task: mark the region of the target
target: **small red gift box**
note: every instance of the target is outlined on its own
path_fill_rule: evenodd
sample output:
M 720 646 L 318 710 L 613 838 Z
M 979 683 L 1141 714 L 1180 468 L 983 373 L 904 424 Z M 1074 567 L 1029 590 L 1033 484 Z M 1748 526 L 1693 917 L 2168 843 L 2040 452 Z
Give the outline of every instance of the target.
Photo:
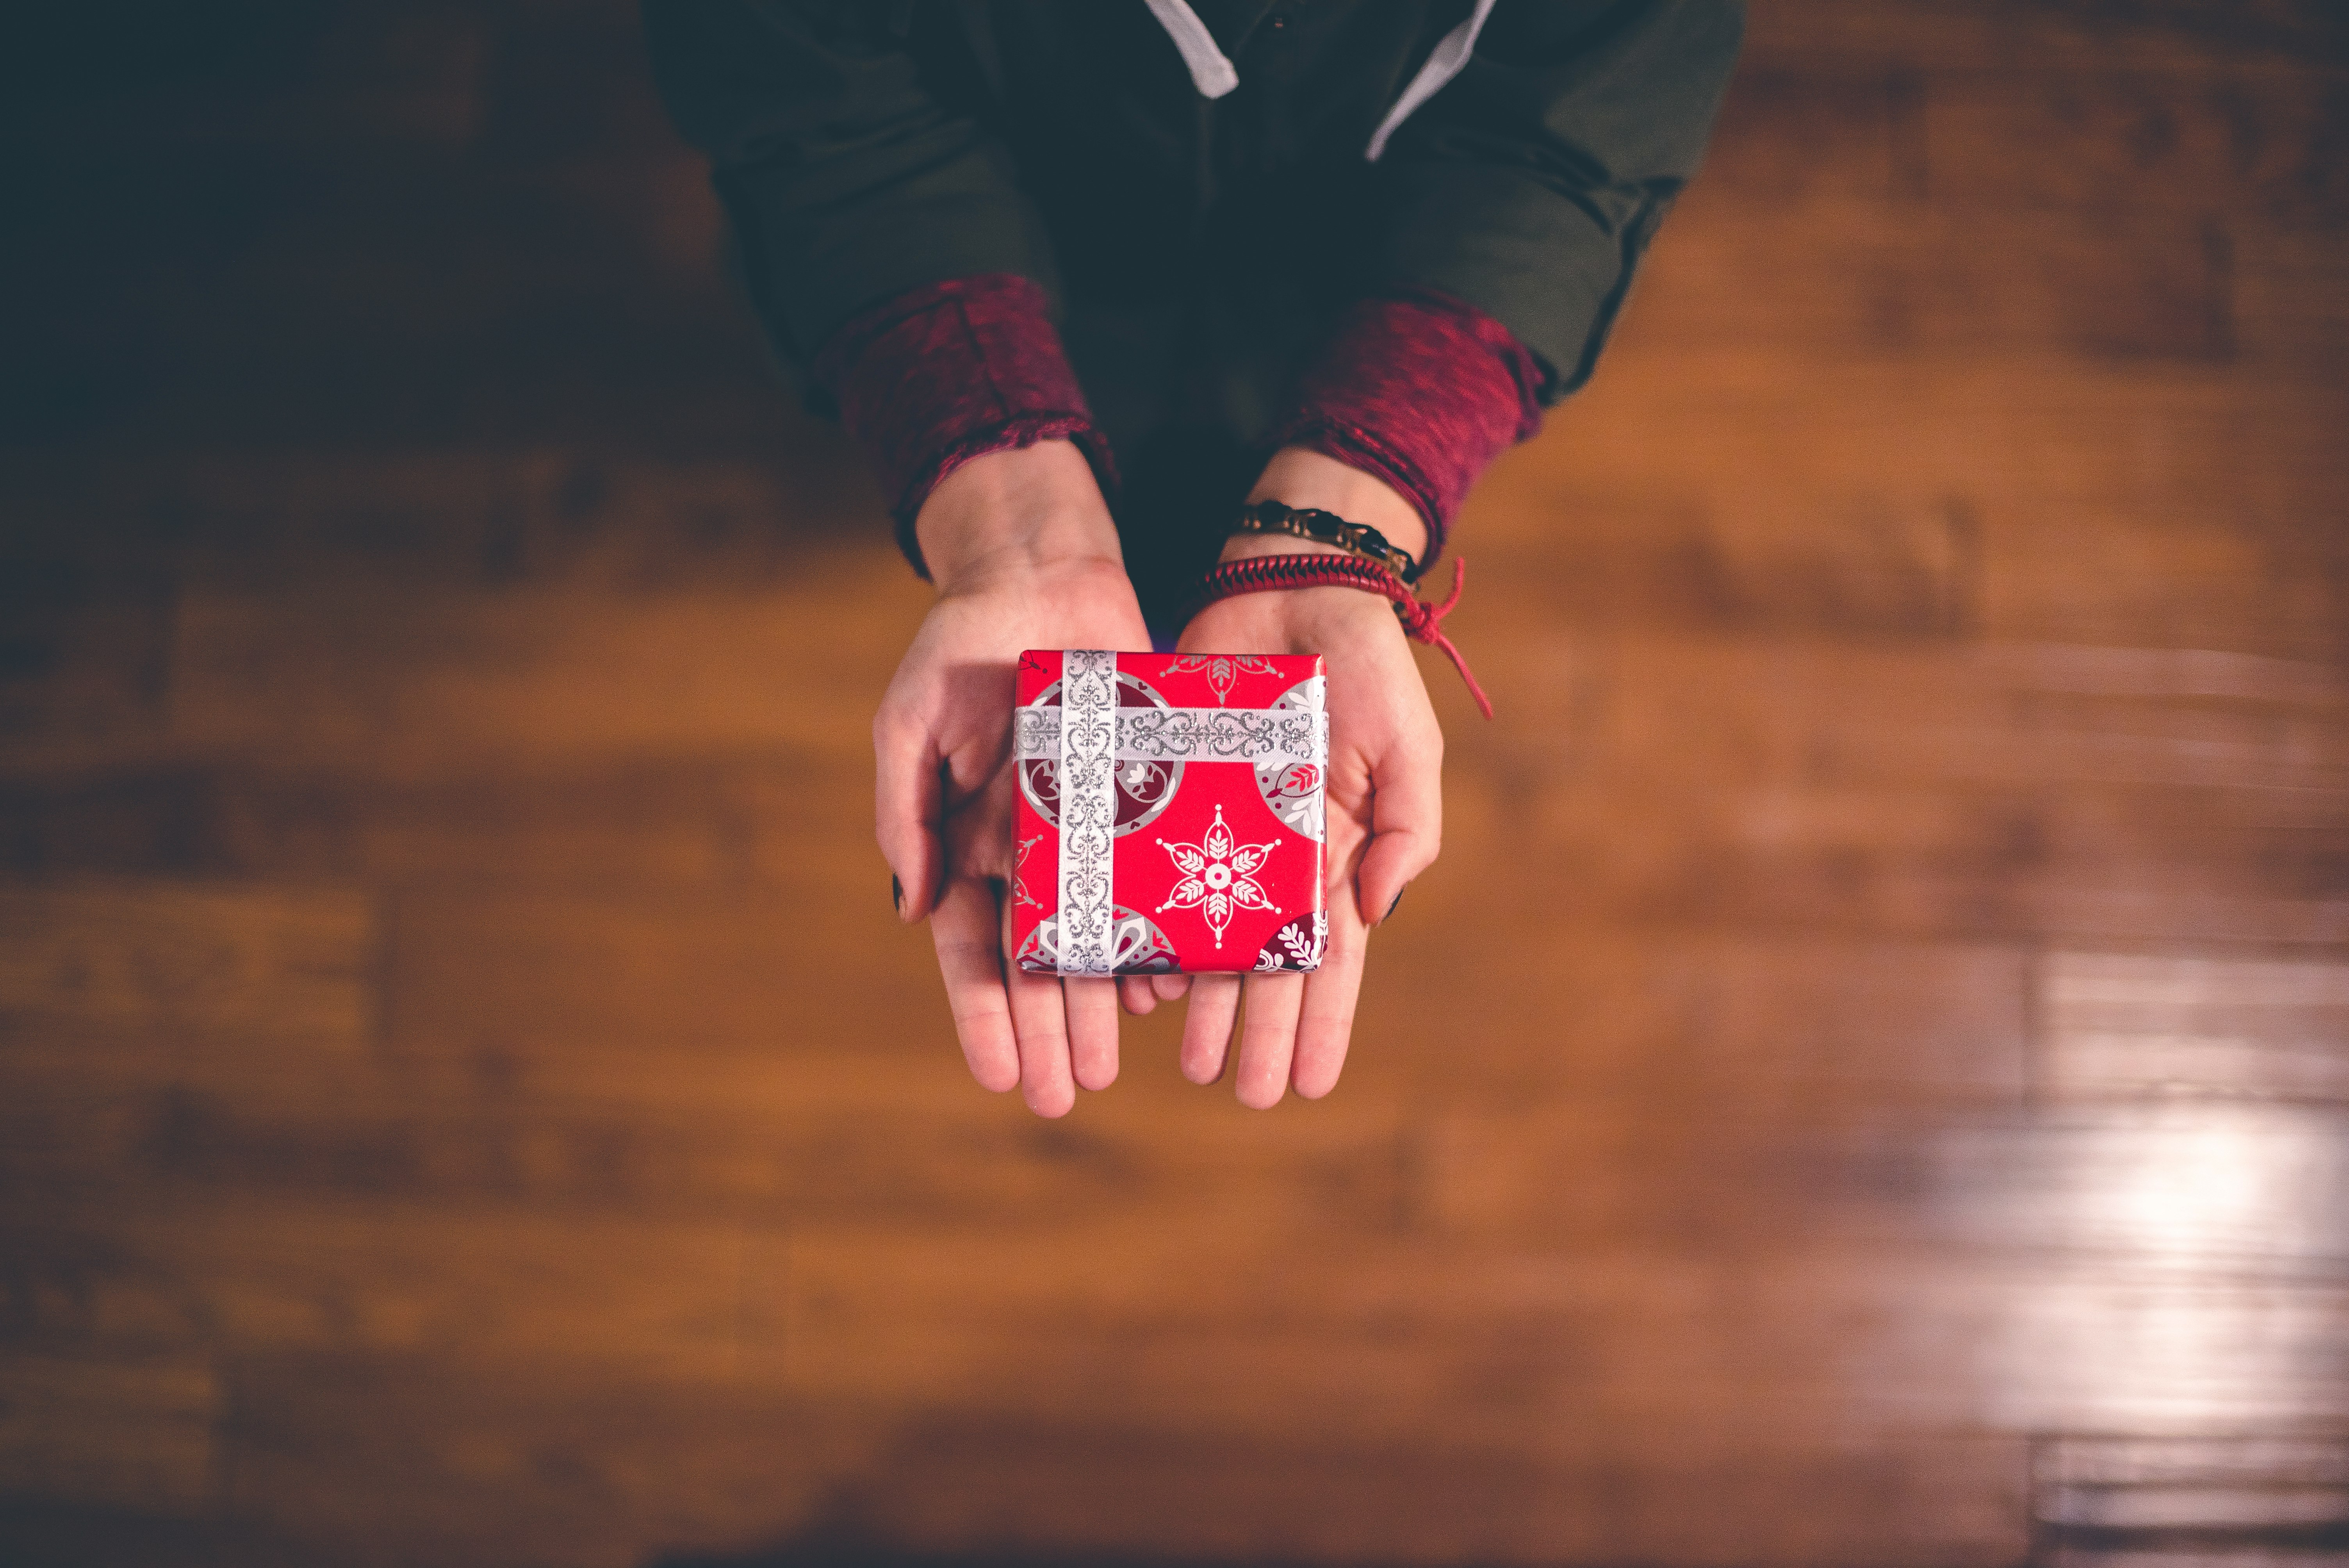
M 1013 739 L 1020 794 L 1015 828 L 1012 942 L 1022 970 L 1064 975 L 1310 970 L 1319 966 L 1328 930 L 1323 901 L 1324 781 L 1329 749 L 1322 661 L 1318 655 L 1174 655 L 1029 650 L 1018 665 Z

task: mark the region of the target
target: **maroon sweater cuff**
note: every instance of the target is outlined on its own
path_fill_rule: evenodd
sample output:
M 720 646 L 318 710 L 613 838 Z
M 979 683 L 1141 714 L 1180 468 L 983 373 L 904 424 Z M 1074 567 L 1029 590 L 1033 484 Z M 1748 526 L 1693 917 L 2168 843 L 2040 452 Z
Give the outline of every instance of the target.
M 1036 282 L 1016 274 L 998 273 L 947 280 L 905 292 L 849 321 L 823 346 L 812 366 L 814 380 L 833 397 L 845 428 L 864 446 L 875 464 L 896 528 L 898 542 L 918 573 L 927 576 L 913 525 L 927 496 L 951 470 L 977 456 L 1055 438 L 1070 439 L 1084 452 L 1106 494 L 1115 490 L 1114 465 L 1107 441 L 1098 431 Z
M 982 454 L 1065 438 L 1083 450 L 1106 494 L 1115 490 L 1115 465 L 1049 318 L 1041 287 L 1018 274 L 986 274 L 928 284 L 896 296 L 849 321 L 822 349 L 812 369 L 839 407 L 843 425 L 872 454 L 906 556 L 926 576 L 913 525 L 926 497 L 952 469 Z M 1467 490 L 1502 449 L 1538 430 L 1541 364 L 1502 324 L 1463 302 L 1429 289 L 1357 304 L 1299 384 L 1289 411 L 1271 430 L 1267 447 L 1304 446 L 1373 475 L 1413 501 L 1427 525 L 1432 562 Z
M 1373 475 L 1413 502 L 1427 525 L 1429 544 L 1423 565 L 1441 552 L 1453 515 L 1470 487 L 1502 449 L 1538 430 L 1543 373 L 1539 360 L 1495 319 L 1450 295 L 1426 290 L 1358 303 L 1301 380 L 1291 409 L 1272 429 L 1271 447 L 1303 446 Z

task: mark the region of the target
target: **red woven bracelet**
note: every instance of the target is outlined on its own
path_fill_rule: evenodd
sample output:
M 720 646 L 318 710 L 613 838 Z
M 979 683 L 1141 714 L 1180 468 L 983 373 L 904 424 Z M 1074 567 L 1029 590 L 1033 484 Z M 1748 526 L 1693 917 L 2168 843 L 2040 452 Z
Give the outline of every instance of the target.
M 1315 553 L 1254 556 L 1221 564 L 1206 574 L 1193 613 L 1220 600 L 1248 593 L 1321 586 L 1347 586 L 1381 594 L 1391 602 L 1408 636 L 1440 648 L 1454 664 L 1485 717 L 1493 718 L 1494 709 L 1460 651 L 1442 631 L 1441 622 L 1458 603 L 1464 583 L 1464 559 L 1455 558 L 1454 583 L 1449 595 L 1439 606 L 1418 599 L 1391 569 L 1361 558 Z

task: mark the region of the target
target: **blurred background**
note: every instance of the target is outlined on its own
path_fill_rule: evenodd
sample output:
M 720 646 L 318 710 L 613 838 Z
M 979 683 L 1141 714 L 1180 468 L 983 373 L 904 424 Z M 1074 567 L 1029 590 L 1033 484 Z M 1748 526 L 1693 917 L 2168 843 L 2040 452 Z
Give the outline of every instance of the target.
M 1174 1016 L 1128 1025 L 1123 1081 L 1050 1126 L 968 1081 L 921 934 L 895 924 L 869 832 L 869 713 L 922 609 L 858 456 L 778 391 L 726 276 L 716 207 L 647 88 L 633 7 L 609 0 L 142 0 L 18 15 L 0 59 L 8 182 L 0 325 L 0 1557 L 12 1563 L 725 1567 L 830 1562 L 1805 1564 L 2300 1563 L 2349 1554 L 2349 15 L 2323 0 L 1762 0 L 1708 168 L 1669 224 L 1599 377 L 1480 488 L 1457 531 L 1475 579 L 1453 627 L 1499 703 L 1484 725 L 1440 660 L 1427 669 L 1450 738 L 1447 853 L 1377 939 L 1352 1068 L 1331 1100 L 1257 1115 L 1176 1077 Z

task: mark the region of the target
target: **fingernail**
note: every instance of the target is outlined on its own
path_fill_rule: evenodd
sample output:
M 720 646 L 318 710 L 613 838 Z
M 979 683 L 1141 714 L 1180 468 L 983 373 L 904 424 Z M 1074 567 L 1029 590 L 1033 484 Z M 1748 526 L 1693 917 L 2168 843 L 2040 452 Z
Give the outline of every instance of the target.
M 893 899 L 893 904 L 899 917 L 903 917 L 903 891 L 900 879 L 893 873 L 891 880 Z
M 1381 924 L 1384 923 L 1390 919 L 1400 903 L 1403 892 L 1400 889 L 1391 903 L 1388 910 L 1381 918 Z

